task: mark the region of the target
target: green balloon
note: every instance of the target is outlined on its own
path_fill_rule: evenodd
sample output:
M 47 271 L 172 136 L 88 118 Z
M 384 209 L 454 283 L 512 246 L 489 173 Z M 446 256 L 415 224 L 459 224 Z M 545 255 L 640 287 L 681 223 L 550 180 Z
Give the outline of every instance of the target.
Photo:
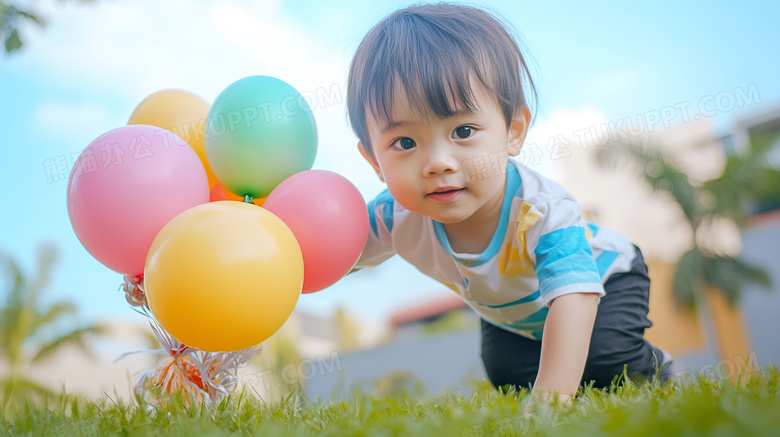
M 204 145 L 207 159 L 216 177 L 225 188 L 242 197 L 248 195 L 254 198 L 265 197 L 281 182 L 293 174 L 311 169 L 317 153 L 317 132 L 315 120 L 308 102 L 297 90 L 282 80 L 267 76 L 250 76 L 234 82 L 219 94 L 210 109 L 205 129 Z

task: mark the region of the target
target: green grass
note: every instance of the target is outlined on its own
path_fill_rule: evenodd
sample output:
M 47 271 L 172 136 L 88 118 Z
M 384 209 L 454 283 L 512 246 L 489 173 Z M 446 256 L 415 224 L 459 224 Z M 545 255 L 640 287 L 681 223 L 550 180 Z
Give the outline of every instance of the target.
M 710 381 L 703 378 L 687 383 L 670 382 L 665 385 L 627 382 L 611 391 L 585 390 L 573 405 L 552 407 L 536 405 L 530 418 L 522 415 L 528 399 L 525 391 L 502 394 L 485 383 L 471 396 L 448 395 L 426 398 L 406 393 L 396 397 L 380 398 L 358 393 L 348 401 L 295 402 L 292 396 L 282 403 L 267 405 L 247 393 L 237 393 L 214 408 L 194 409 L 172 404 L 156 412 L 106 399 L 93 402 L 64 394 L 45 405 L 30 402 L 11 408 L 0 401 L 4 409 L 0 424 L 0 435 L 63 436 L 177 436 L 246 435 L 281 436 L 298 435 L 345 436 L 481 436 L 514 437 L 524 435 L 567 436 L 666 436 L 671 435 L 764 436 L 780 434 L 780 373 L 773 367 L 735 384 L 729 381 Z

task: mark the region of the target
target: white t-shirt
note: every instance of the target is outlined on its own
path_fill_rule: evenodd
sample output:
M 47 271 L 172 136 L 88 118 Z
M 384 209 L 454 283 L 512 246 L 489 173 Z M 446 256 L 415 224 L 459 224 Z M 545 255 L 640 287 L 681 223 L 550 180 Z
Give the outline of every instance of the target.
M 629 271 L 636 255 L 632 244 L 622 234 L 587 223 L 583 224 L 580 209 L 574 198 L 559 185 L 510 158 L 507 164 L 507 182 L 500 220 L 488 247 L 480 254 L 457 253 L 452 251 L 442 224 L 428 217 L 412 213 L 396 202 L 387 189 L 368 204 L 370 228 L 368 241 L 355 268 L 377 265 L 397 254 L 419 269 L 424 274 L 444 284 L 460 295 L 469 306 L 487 321 L 499 327 L 533 339 L 541 340 L 544 323 L 551 301 L 562 295 L 572 293 L 595 293 L 604 296 L 603 284 L 613 273 Z

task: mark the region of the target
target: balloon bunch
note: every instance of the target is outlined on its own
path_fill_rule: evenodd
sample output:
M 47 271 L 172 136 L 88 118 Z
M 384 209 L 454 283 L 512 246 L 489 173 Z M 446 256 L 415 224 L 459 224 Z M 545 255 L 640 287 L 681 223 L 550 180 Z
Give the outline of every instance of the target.
M 211 107 L 199 97 L 182 90 L 164 90 L 147 97 L 134 111 L 128 124 L 99 136 L 83 150 L 72 171 L 68 182 L 67 203 L 71 223 L 80 242 L 97 260 L 123 276 L 126 301 L 147 316 L 167 356 L 155 368 L 143 374 L 136 385 L 137 399 L 160 404 L 161 395 L 181 393 L 187 403 L 214 402 L 234 388 L 237 368 L 259 351 L 258 345 L 275 333 L 291 315 L 301 294 L 324 290 L 350 271 L 359 257 L 368 234 L 368 215 L 361 195 L 349 181 L 334 172 L 311 169 L 317 150 L 316 124 L 309 103 L 291 85 L 270 76 L 251 76 L 234 82 L 218 95 Z

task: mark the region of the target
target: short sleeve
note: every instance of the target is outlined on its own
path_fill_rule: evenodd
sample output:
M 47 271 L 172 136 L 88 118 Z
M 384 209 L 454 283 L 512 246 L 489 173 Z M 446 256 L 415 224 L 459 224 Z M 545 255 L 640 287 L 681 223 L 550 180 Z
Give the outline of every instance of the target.
M 369 229 L 368 238 L 362 254 L 353 268 L 353 271 L 364 267 L 375 266 L 380 264 L 395 255 L 395 251 L 392 245 L 392 240 L 394 200 L 387 189 L 381 193 L 373 200 L 367 204 L 369 219 Z
M 601 297 L 605 294 L 599 273 L 582 223 L 580 209 L 577 203 L 571 197 L 562 197 L 537 204 L 533 206 L 540 219 L 526 231 L 528 254 L 534 262 L 535 273 L 539 282 L 540 295 L 547 306 L 556 298 L 569 293 L 598 293 Z

